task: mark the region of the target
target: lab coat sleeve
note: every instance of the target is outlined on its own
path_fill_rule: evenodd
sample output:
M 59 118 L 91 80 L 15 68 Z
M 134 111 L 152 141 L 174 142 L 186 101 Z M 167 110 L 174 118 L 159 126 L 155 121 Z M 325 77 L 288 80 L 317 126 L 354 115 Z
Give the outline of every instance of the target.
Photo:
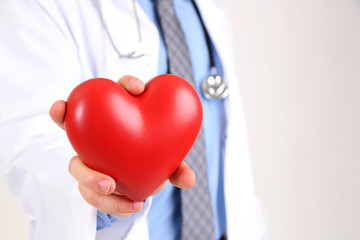
M 61 240 L 74 239 L 95 239 L 96 229 L 96 210 L 85 202 L 79 193 L 76 182 L 68 172 L 69 159 L 76 154 L 71 148 L 64 132 L 53 123 L 48 114 L 51 104 L 58 99 L 65 99 L 73 88 L 79 83 L 84 80 L 81 63 L 78 56 L 76 42 L 66 27 L 69 23 L 58 8 L 54 1 L 47 1 L 45 6 L 34 0 L 5 0 L 0 2 L 0 132 L 0 171 L 10 189 L 20 201 L 24 209 L 32 215 L 31 228 L 31 239 L 57 239 Z M 133 224 L 126 224 L 130 229 Z M 135 219 L 129 218 L 132 223 Z M 129 231 L 123 231 L 125 235 Z

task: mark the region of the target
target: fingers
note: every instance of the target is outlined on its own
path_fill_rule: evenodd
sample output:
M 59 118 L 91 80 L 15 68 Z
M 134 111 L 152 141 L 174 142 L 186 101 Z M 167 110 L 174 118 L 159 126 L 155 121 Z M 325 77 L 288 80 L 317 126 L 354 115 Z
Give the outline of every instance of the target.
M 99 210 L 104 213 L 111 214 L 115 216 L 124 217 L 131 215 L 131 214 L 139 211 L 143 208 L 144 204 L 143 202 L 135 202 L 123 196 L 118 194 L 115 190 L 116 185 L 114 179 L 107 175 L 96 171 L 88 167 L 82 162 L 80 158 L 76 156 L 71 159 L 69 166 L 69 171 L 72 175 L 79 183 L 79 188 L 80 192 L 85 200 L 90 204 Z
M 139 211 L 143 208 L 144 204 L 143 202 L 134 202 L 123 196 L 112 194 L 108 195 L 98 194 L 87 188 L 79 183 L 79 190 L 83 197 L 86 201 L 97 209 L 104 213 L 105 213 L 120 217 L 127 217 L 134 213 Z
M 184 162 L 182 162 L 182 163 L 179 167 L 173 174 L 169 179 L 172 184 L 177 187 L 182 188 L 190 188 L 194 185 L 196 180 L 196 176 L 193 170 Z
M 82 185 L 90 189 L 91 189 L 95 192 L 103 194 L 109 194 L 115 191 L 115 186 L 116 186 L 115 182 L 111 177 L 104 174 L 96 171 L 88 167 L 82 162 L 80 158 L 76 156 L 77 157 L 73 157 L 70 161 L 69 167 L 69 171 L 74 178 Z
M 52 105 L 52 106 L 49 111 L 50 116 L 55 123 L 61 128 L 64 129 L 64 119 L 66 111 L 66 102 L 61 100 L 57 101 Z
M 135 77 L 129 75 L 125 75 L 118 80 L 118 84 L 119 84 L 123 87 L 130 93 L 133 95 L 139 95 L 144 91 L 145 87 L 144 83 L 142 81 Z
M 78 156 L 71 159 L 69 166 L 69 171 L 79 183 L 79 190 L 84 199 L 90 204 L 102 212 L 105 213 L 120 217 L 126 217 L 141 210 L 144 206 L 144 202 L 135 202 L 117 193 L 115 189 L 116 185 L 113 179 L 105 174 L 96 171 L 86 166 Z M 191 168 L 184 162 L 183 162 L 170 178 L 170 182 L 177 187 L 182 188 L 191 188 L 195 183 L 195 174 Z M 168 181 L 166 181 L 152 194 L 156 194 L 164 189 Z

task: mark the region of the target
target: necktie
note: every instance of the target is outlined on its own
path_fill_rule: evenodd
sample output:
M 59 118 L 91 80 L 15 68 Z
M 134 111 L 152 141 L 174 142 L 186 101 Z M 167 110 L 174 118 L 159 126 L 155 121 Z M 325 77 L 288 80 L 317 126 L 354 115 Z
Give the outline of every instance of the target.
M 201 130 L 199 135 L 193 147 L 187 156 L 185 160 L 190 167 L 196 172 L 196 183 L 194 187 L 190 189 L 182 189 L 181 192 L 182 221 L 181 240 L 208 240 L 215 239 L 214 220 L 208 185 L 206 157 L 205 147 L 203 131 Z M 187 80 L 194 86 L 194 81 L 190 57 L 185 38 L 175 13 L 173 4 L 173 0 L 156 0 L 157 11 L 162 31 L 164 38 L 168 56 L 169 72 L 180 76 Z

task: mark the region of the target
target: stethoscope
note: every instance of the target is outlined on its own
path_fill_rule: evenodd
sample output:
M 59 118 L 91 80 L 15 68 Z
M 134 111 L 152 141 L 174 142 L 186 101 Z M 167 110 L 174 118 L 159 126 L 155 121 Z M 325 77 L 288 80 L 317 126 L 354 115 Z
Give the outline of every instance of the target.
M 214 55 L 211 43 L 210 37 L 202 19 L 200 12 L 194 0 L 191 0 L 199 17 L 203 30 L 205 34 L 210 61 L 211 73 L 209 77 L 208 77 L 202 82 L 201 87 L 202 92 L 205 98 L 210 99 L 222 99 L 228 96 L 229 92 L 228 86 L 223 76 L 218 74 L 214 58 Z M 97 1 L 95 1 L 98 9 L 102 24 L 107 35 L 113 48 L 116 52 L 119 58 L 125 58 L 134 59 L 139 58 L 145 55 L 144 53 L 136 54 L 142 39 L 141 32 L 141 28 L 136 6 L 136 0 L 132 0 L 132 2 L 138 33 L 138 43 L 136 49 L 128 53 L 121 53 L 118 49 L 103 18 L 102 12 L 99 6 Z

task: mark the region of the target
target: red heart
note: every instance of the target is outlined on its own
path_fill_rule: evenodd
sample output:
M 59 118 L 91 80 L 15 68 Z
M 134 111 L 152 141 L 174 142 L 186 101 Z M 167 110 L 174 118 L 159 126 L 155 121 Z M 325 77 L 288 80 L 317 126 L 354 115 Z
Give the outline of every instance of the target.
M 140 96 L 133 96 L 118 84 L 110 80 L 101 78 L 92 79 L 79 84 L 71 93 L 67 101 L 67 107 L 65 119 L 65 129 L 71 144 L 84 163 L 91 168 L 115 178 L 116 184 L 116 189 L 121 193 L 132 200 L 139 201 L 146 199 L 176 170 L 189 152 L 197 137 L 201 127 L 202 119 L 202 107 L 199 97 L 193 87 L 185 80 L 177 76 L 168 74 L 155 77 L 146 84 L 145 90 Z

